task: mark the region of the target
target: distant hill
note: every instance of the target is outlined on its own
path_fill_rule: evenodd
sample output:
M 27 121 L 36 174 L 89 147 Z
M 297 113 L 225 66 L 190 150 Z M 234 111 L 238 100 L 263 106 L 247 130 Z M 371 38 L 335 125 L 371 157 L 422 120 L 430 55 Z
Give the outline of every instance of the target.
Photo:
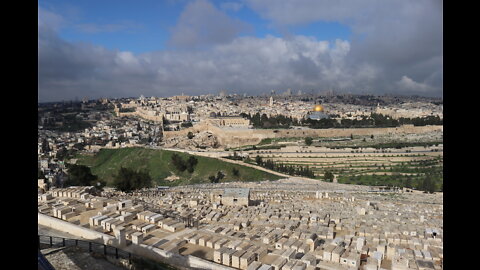
M 114 176 L 122 166 L 128 168 L 137 170 L 142 169 L 146 169 L 157 185 L 164 185 L 171 186 L 202 183 L 210 183 L 208 177 L 212 175 L 216 175 L 219 170 L 226 176 L 219 182 L 276 180 L 281 178 L 281 177 L 256 169 L 226 162 L 217 159 L 199 156 L 194 156 L 199 160 L 192 174 L 187 171 L 180 172 L 172 164 L 171 156 L 176 153 L 185 160 L 192 155 L 182 153 L 164 150 L 157 150 L 141 148 L 123 148 L 121 149 L 101 149 L 95 156 L 84 155 L 80 154 L 75 158 L 78 158 L 77 164 L 85 165 L 90 167 L 93 174 L 106 181 L 109 186 L 112 182 Z M 238 176 L 234 176 L 232 172 L 232 168 L 236 168 L 239 172 Z M 175 180 L 165 180 L 166 178 Z

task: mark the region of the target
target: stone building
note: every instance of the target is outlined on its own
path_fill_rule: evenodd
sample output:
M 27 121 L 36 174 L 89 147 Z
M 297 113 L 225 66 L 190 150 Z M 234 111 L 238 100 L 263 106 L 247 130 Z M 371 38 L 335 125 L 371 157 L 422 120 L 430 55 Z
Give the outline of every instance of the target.
M 164 116 L 166 120 L 171 121 L 176 121 L 181 122 L 190 121 L 190 116 L 186 110 L 170 110 L 172 111 L 167 111 Z
M 217 117 L 208 119 L 209 122 L 213 125 L 220 127 L 249 127 L 250 123 L 250 120 L 244 118 L 239 116 L 220 116 L 222 117 Z
M 226 188 L 222 191 L 216 192 L 212 192 L 210 200 L 214 203 L 220 203 L 224 205 L 231 206 L 247 206 L 251 205 L 250 196 L 250 188 Z

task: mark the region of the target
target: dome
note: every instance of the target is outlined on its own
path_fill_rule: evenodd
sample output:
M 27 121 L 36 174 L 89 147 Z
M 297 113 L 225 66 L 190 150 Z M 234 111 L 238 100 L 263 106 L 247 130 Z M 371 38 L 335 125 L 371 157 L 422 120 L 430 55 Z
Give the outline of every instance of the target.
M 315 105 L 314 110 L 316 112 L 320 112 L 324 111 L 323 105 L 322 107 L 320 104 L 316 104 L 318 105 Z

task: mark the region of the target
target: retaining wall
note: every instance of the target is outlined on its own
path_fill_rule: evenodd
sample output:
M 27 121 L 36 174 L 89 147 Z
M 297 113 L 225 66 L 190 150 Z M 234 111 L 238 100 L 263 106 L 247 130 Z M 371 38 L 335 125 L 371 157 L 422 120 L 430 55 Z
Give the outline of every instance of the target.
M 176 253 L 169 252 L 150 246 L 143 244 L 138 245 L 132 244 L 122 249 L 136 255 L 169 264 L 181 269 L 202 269 L 225 270 L 233 270 L 234 268 L 227 267 L 213 262 L 189 255 L 184 256 Z M 49 227 L 56 230 L 62 231 L 81 238 L 86 239 L 116 247 L 118 246 L 115 237 L 99 232 L 46 215 L 38 213 L 38 224 Z
M 224 270 L 232 270 L 235 269 L 222 265 L 206 260 L 194 256 L 188 255 L 184 256 L 179 254 L 166 251 L 150 246 L 143 244 L 138 245 L 133 244 L 128 247 L 129 251 L 140 256 L 154 260 L 159 260 L 176 267 L 182 269 L 201 269 Z
M 83 227 L 75 224 L 39 213 L 38 214 L 38 224 L 49 227 L 53 229 L 69 233 L 70 234 L 82 238 L 95 241 L 96 242 L 102 242 L 103 244 L 114 245 L 116 241 L 115 242 L 115 237 L 99 232 L 89 229 Z

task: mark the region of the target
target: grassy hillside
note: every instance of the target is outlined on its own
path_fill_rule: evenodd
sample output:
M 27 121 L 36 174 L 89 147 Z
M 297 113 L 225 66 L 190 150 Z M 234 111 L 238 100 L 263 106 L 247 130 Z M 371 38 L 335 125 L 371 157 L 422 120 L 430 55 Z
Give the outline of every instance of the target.
M 156 150 L 140 148 L 125 148 L 121 149 L 101 149 L 95 156 L 79 155 L 77 164 L 86 165 L 90 167 L 93 174 L 106 181 L 108 186 L 113 181 L 113 177 L 121 167 L 129 168 L 137 170 L 142 169 L 146 169 L 157 185 L 169 185 L 167 186 L 201 183 L 209 183 L 208 177 L 211 175 L 216 175 L 218 171 L 222 171 L 226 175 L 220 182 L 275 180 L 280 179 L 280 177 L 266 172 L 247 167 L 226 162 L 217 159 L 197 156 L 198 162 L 193 173 L 189 173 L 188 171 L 180 172 L 172 165 L 171 157 L 173 153 L 177 153 L 185 160 L 191 155 L 177 152 L 162 150 Z M 165 178 L 172 175 L 178 176 L 180 179 L 173 181 L 166 181 Z M 239 170 L 239 176 L 234 176 L 232 172 L 233 167 Z

